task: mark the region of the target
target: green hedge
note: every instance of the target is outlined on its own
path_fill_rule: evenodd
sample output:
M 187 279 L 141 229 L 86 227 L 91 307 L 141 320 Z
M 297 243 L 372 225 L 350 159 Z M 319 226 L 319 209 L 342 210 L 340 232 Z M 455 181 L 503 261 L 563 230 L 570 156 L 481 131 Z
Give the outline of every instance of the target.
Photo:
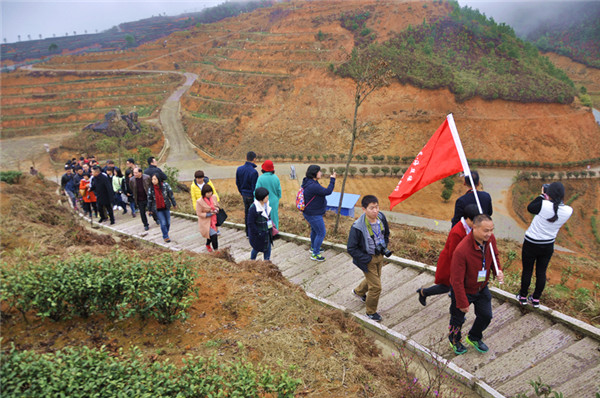
M 18 183 L 22 175 L 22 171 L 1 171 L 0 174 L 0 181 L 5 182 L 9 184 L 13 184 Z
M 87 255 L 79 255 L 66 260 L 46 259 L 17 268 L 2 264 L 0 271 L 0 300 L 24 314 L 34 309 L 41 318 L 50 318 L 57 321 L 70 318 L 74 316 L 87 317 L 93 314 L 104 314 L 108 317 L 122 319 L 134 316 L 145 318 L 154 317 L 161 323 L 167 324 L 177 319 L 186 320 L 185 310 L 190 307 L 195 290 L 193 286 L 196 273 L 185 258 L 175 258 L 169 254 L 162 255 L 147 261 L 142 260 L 138 257 L 130 257 L 117 252 L 109 256 L 100 258 Z
M 292 397 L 301 380 L 290 377 L 286 371 L 275 375 L 268 369 L 242 360 L 226 364 L 219 364 L 214 358 L 208 359 L 190 356 L 184 359 L 184 365 L 178 368 L 167 361 L 150 363 L 145 362 L 139 349 L 133 348 L 131 354 L 125 356 L 120 349 L 116 356 L 103 347 L 99 350 L 85 347 L 77 348 L 68 348 L 54 353 L 40 354 L 30 351 L 18 351 L 13 348 L 2 355 L 0 379 L 3 397 L 100 397 L 255 397 L 270 393 L 280 397 Z

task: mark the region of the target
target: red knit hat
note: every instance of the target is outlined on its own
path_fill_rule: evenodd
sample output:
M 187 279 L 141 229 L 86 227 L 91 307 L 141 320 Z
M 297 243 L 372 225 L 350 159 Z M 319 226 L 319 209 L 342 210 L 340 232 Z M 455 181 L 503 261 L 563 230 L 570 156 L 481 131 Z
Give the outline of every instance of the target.
M 274 170 L 274 165 L 272 161 L 270 160 L 266 160 L 262 165 L 261 167 L 264 172 L 273 172 Z

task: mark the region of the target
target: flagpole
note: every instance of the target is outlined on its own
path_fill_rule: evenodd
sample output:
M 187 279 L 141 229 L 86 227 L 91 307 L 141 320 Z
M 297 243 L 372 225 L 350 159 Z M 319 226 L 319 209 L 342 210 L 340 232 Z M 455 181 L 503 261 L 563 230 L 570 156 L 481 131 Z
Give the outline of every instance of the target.
M 465 176 L 468 176 L 475 198 L 478 209 L 480 214 L 483 214 L 482 206 L 478 197 L 476 187 L 474 183 L 466 157 L 452 114 L 449 114 L 447 117 L 448 124 L 452 133 L 453 138 L 462 164 Z M 492 257 L 492 258 L 496 273 L 498 276 L 499 270 L 494 250 L 492 244 L 489 245 Z

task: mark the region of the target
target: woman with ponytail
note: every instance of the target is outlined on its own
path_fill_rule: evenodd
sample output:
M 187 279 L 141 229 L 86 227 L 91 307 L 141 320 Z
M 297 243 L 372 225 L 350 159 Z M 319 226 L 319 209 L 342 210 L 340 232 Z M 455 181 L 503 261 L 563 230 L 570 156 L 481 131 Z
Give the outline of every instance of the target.
M 563 203 L 565 188 L 561 182 L 555 182 L 549 185 L 544 183 L 541 194 L 528 205 L 527 210 L 535 216 L 526 232 L 522 250 L 522 263 L 523 267 L 520 292 L 516 296 L 522 306 L 530 303 L 537 309 L 540 304 L 540 298 L 546 284 L 546 271 L 554 250 L 554 242 L 559 231 L 573 213 L 573 209 Z M 536 269 L 536 283 L 533 295 L 527 296 L 533 273 L 534 265 Z

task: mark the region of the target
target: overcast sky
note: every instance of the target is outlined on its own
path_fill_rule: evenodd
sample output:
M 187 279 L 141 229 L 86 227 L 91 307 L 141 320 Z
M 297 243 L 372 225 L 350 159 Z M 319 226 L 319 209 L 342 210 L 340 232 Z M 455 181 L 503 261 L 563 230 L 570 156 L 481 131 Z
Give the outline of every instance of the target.
M 118 1 L 112 0 L 38 0 L 34 1 L 24 0 L 0 0 L 0 14 L 2 18 L 2 39 L 6 39 L 8 43 L 17 41 L 20 34 L 21 41 L 28 40 L 28 34 L 33 39 L 39 39 L 40 34 L 45 38 L 56 36 L 72 35 L 74 30 L 78 34 L 99 32 L 124 22 L 130 22 L 164 13 L 168 15 L 176 15 L 186 12 L 200 11 L 205 7 L 213 6 L 225 2 L 221 0 L 175 0 L 171 1 L 131 0 Z M 490 3 L 494 3 L 500 6 L 510 2 L 522 2 L 522 0 L 459 0 L 460 5 L 469 5 L 474 8 Z M 529 0 L 541 3 L 548 0 Z M 561 0 L 564 2 L 577 0 Z
M 201 11 L 205 7 L 210 7 L 224 2 L 224 0 L 175 0 L 171 1 L 135 0 L 116 1 L 112 0 L 37 0 L 33 1 L 25 0 L 0 0 L 0 14 L 2 18 L 2 43 L 6 37 L 7 42 L 16 42 L 19 34 L 22 41 L 28 40 L 27 35 L 31 35 L 31 39 L 39 39 L 40 33 L 45 38 L 52 37 L 54 33 L 57 37 L 64 36 L 66 32 L 71 36 L 75 30 L 78 34 L 99 32 L 109 29 L 121 23 L 135 21 L 164 13 L 168 15 L 177 15 L 187 12 Z

